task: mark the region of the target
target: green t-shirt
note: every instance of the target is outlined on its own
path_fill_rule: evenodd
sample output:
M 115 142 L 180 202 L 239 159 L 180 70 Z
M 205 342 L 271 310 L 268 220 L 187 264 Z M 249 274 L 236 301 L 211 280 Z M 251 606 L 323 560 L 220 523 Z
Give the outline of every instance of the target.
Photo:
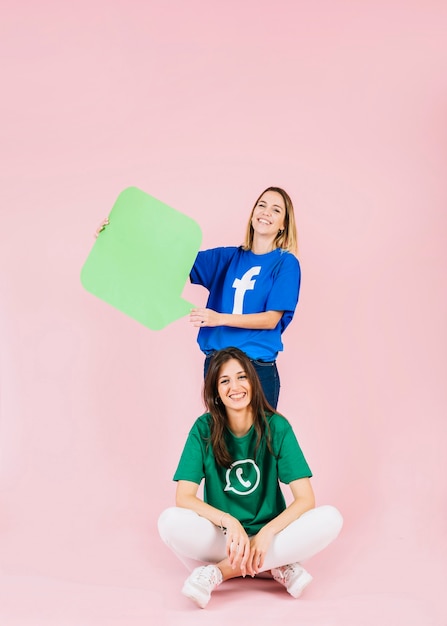
M 244 437 L 236 437 L 227 428 L 225 435 L 227 446 L 233 461 L 231 468 L 225 468 L 217 464 L 210 443 L 210 428 L 211 416 L 207 413 L 197 419 L 190 431 L 174 477 L 174 481 L 185 480 L 200 484 L 204 478 L 204 500 L 211 505 L 230 514 L 239 520 L 249 535 L 254 535 L 267 523 L 281 513 L 287 507 L 279 482 L 287 484 L 297 479 L 313 476 L 306 461 L 290 424 L 285 418 L 277 414 L 268 417 L 270 426 L 273 455 L 263 440 L 255 455 L 256 433 L 253 426 Z

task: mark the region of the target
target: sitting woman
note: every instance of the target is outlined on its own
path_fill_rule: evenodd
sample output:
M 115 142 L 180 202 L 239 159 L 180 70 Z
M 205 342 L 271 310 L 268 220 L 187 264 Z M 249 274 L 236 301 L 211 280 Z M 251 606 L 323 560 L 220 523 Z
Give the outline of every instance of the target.
M 177 483 L 176 506 L 165 510 L 159 518 L 158 527 L 162 539 L 192 573 L 184 583 L 182 593 L 203 608 L 207 605 L 214 589 L 224 581 L 236 577 L 254 576 L 267 572 L 294 597 L 298 597 L 312 578 L 300 563 L 320 551 L 336 538 L 342 528 L 342 517 L 336 508 L 327 505 L 316 508 L 310 479 L 312 475 L 289 422 L 274 411 L 265 399 L 258 377 L 249 358 L 237 348 L 227 348 L 214 353 L 204 383 L 204 399 L 208 412 L 197 419 L 188 436 L 174 479 Z M 288 507 L 278 482 L 289 484 L 293 499 Z M 204 499 L 197 495 L 202 478 L 204 482 Z

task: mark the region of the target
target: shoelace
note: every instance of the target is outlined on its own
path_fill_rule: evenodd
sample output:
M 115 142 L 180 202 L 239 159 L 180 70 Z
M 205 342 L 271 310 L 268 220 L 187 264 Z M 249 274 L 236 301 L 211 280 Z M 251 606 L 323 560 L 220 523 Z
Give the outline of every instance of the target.
M 288 565 L 282 573 L 284 580 L 287 584 L 289 583 L 290 579 L 295 573 L 299 571 L 297 567 L 293 565 Z
M 217 577 L 215 572 L 213 569 L 210 573 L 206 566 L 203 566 L 200 570 L 197 575 L 197 582 L 201 584 L 210 585 L 216 586 L 217 582 Z

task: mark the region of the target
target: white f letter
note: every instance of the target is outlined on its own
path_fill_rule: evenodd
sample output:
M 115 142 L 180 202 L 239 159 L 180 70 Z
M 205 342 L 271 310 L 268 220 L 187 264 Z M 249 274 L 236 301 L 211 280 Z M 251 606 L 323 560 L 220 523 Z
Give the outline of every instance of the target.
M 251 268 L 243 275 L 241 279 L 236 278 L 234 281 L 232 286 L 235 290 L 233 312 L 233 314 L 243 314 L 243 303 L 245 292 L 248 290 L 253 290 L 255 285 L 256 280 L 252 280 L 252 277 L 258 275 L 261 270 L 261 266 L 256 266 Z

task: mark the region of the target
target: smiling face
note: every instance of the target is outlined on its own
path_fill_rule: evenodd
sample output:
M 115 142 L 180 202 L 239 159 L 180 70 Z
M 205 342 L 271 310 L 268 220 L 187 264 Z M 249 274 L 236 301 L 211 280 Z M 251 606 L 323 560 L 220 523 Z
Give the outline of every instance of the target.
M 220 399 L 228 411 L 246 409 L 250 406 L 252 394 L 251 384 L 246 373 L 241 364 L 237 359 L 230 359 L 223 364 L 219 372 L 217 379 L 217 391 Z
M 251 221 L 252 226 L 255 234 L 275 238 L 280 230 L 284 230 L 284 226 L 286 211 L 285 203 L 281 194 L 275 191 L 270 190 L 263 193 L 259 199 L 253 210 Z

